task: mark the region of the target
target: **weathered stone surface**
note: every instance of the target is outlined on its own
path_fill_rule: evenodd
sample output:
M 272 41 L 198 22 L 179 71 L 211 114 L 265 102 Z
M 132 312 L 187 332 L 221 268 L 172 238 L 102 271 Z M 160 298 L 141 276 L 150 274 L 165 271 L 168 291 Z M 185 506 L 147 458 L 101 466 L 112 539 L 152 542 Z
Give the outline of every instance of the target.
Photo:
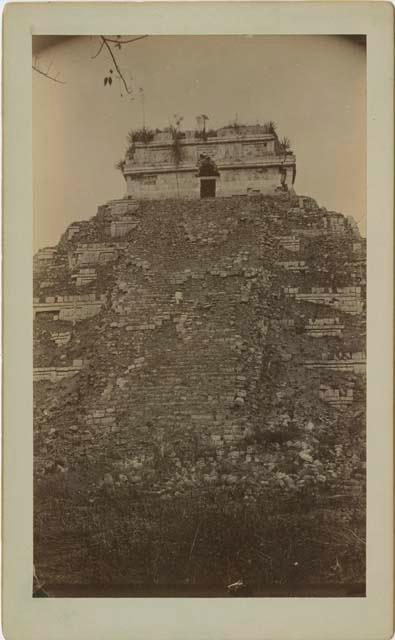
M 74 294 L 67 257 L 77 246 L 97 242 L 104 253 L 109 221 L 115 215 L 110 204 L 95 218 L 57 248 L 58 254 L 66 242 L 66 262 L 44 266 L 35 281 L 52 279 L 51 295 L 36 299 L 34 366 L 60 369 L 77 360 L 79 369 L 72 378 L 35 382 L 35 477 L 40 497 L 37 502 L 37 518 L 45 517 L 49 530 L 58 531 L 52 505 L 44 490 L 60 477 L 74 478 L 82 494 L 57 488 L 62 495 L 58 508 L 71 519 L 76 508 L 94 540 L 96 533 L 90 510 L 97 501 L 100 532 L 110 537 L 106 509 L 119 508 L 124 515 L 130 544 L 142 544 L 144 528 L 156 522 L 157 504 L 204 504 L 208 514 L 210 500 L 241 505 L 298 503 L 307 496 L 324 504 L 328 496 L 345 495 L 345 519 L 360 518 L 364 492 L 364 376 L 353 368 L 329 367 L 327 363 L 349 361 L 338 352 L 364 354 L 364 285 L 347 286 L 348 264 L 355 238 L 345 223 L 337 241 L 343 255 L 329 271 L 311 269 L 314 242 L 327 241 L 326 213 L 315 207 L 309 209 L 312 236 L 298 235 L 298 260 L 310 265 L 308 271 L 282 269 L 280 262 L 295 254 L 294 234 L 290 226 L 306 219 L 307 210 L 294 211 L 289 198 L 226 198 L 203 202 L 176 200 L 135 203 L 136 225 L 115 258 L 97 266 L 98 277 L 87 294 Z M 76 314 L 76 310 L 95 305 L 95 316 Z M 292 237 L 292 244 L 278 242 L 278 238 Z M 64 304 L 71 311 L 59 319 Z M 45 318 L 43 304 L 53 315 Z

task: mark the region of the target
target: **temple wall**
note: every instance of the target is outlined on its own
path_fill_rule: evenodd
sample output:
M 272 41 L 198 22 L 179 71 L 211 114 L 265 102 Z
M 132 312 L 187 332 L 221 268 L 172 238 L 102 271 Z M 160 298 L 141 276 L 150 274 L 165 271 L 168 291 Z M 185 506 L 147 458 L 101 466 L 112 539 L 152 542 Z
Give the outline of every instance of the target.
M 138 199 L 178 198 L 200 198 L 200 178 L 196 176 L 196 171 L 175 171 L 163 173 L 128 176 L 126 181 L 127 187 L 126 195 Z M 220 171 L 220 175 L 216 180 L 216 196 L 244 195 L 253 192 L 272 195 L 281 184 L 279 168 L 275 166 L 271 167 L 224 169 Z M 292 178 L 287 177 L 287 182 L 289 189 L 292 185 Z
M 266 140 L 245 140 L 239 139 L 226 142 L 223 140 L 209 140 L 205 142 L 199 141 L 192 143 L 186 143 L 180 140 L 181 158 L 181 162 L 196 165 L 201 154 L 210 156 L 216 163 L 227 162 L 248 161 L 252 161 L 275 153 L 274 139 L 269 136 Z M 132 161 L 138 165 L 160 165 L 164 163 L 170 164 L 174 164 L 173 153 L 173 141 L 171 140 L 162 146 L 152 145 L 136 145 Z

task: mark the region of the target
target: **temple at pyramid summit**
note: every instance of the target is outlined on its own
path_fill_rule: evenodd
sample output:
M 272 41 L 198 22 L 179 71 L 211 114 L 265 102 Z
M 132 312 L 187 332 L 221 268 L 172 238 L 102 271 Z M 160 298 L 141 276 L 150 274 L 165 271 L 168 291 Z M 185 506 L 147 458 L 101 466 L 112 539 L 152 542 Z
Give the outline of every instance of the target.
M 214 130 L 201 129 L 182 131 L 175 127 L 153 131 L 145 128 L 130 133 L 130 143 L 124 159 L 119 164 L 126 182 L 126 197 L 140 199 L 151 199 L 181 197 L 190 198 L 203 198 L 251 194 L 275 195 L 279 191 L 292 189 L 296 174 L 296 158 L 291 150 L 287 139 L 279 140 L 273 122 L 262 125 L 241 125 L 236 123 Z

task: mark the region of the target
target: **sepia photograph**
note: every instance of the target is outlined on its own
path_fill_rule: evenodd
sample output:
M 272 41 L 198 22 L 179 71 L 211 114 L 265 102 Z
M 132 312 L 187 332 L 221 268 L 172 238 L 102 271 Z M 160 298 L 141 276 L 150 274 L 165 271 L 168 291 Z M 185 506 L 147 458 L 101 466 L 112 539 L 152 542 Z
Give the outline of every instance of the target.
M 33 372 L 34 532 L 32 586 L 33 597 L 160 597 L 183 598 L 364 597 L 366 593 L 366 261 L 367 198 L 366 155 L 366 35 L 136 35 L 32 36 L 33 212 Z
M 3 637 L 21 640 L 170 640 L 387 640 L 393 633 L 394 612 L 393 547 L 393 425 L 394 11 L 389 2 L 155 1 L 136 2 L 8 2 L 3 12 L 2 243 L 3 341 L 1 620 Z

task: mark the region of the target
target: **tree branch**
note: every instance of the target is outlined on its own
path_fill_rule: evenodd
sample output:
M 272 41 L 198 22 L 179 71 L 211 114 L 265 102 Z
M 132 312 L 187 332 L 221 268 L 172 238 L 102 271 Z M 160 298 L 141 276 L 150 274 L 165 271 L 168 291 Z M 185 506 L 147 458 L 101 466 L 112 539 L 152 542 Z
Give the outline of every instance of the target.
M 148 37 L 148 35 L 141 35 L 143 36 L 138 36 L 138 37 L 126 40 L 114 39 L 106 37 L 105 38 L 106 41 L 109 42 L 120 44 L 126 44 L 134 42 Z
M 124 44 L 129 44 L 148 37 L 148 35 L 143 35 L 123 40 L 120 38 L 113 38 L 100 35 L 99 37 L 101 41 L 100 45 L 96 53 L 90 59 L 94 59 L 98 57 L 105 46 L 107 49 L 114 65 L 120 81 L 123 84 L 124 88 L 128 94 L 132 94 L 132 92 L 129 88 L 126 80 L 122 72 L 112 49 L 110 43 L 120 46 Z M 33 70 L 54 82 L 65 84 L 65 82 L 58 79 L 57 76 L 50 75 L 49 72 L 52 62 L 47 72 L 41 70 L 38 66 L 36 58 L 34 63 L 32 66 Z
M 101 52 L 104 46 L 104 42 L 103 41 L 100 45 L 100 46 L 97 52 L 94 56 L 91 57 L 91 59 L 95 59 Z
M 113 61 L 114 65 L 127 93 L 131 95 L 131 92 L 121 71 L 119 67 L 115 57 L 107 40 L 104 36 L 100 36 L 104 46 L 106 46 L 107 49 Z
M 67 84 L 65 82 L 60 80 L 55 77 L 48 74 L 49 73 L 44 72 L 34 65 L 32 65 L 32 69 L 38 73 L 51 80 L 58 83 L 65 84 Z

